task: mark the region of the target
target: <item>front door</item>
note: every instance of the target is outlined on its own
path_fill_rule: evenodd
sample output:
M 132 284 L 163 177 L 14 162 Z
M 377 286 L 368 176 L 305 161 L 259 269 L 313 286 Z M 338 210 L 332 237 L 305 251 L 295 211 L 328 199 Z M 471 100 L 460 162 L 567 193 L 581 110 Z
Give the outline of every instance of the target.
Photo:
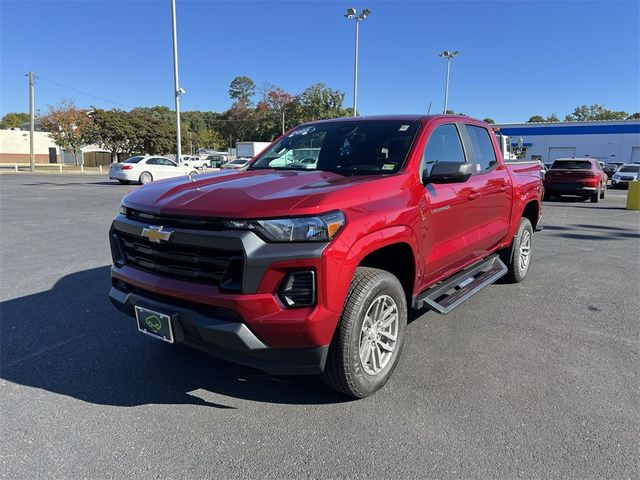
M 470 262 L 474 256 L 474 247 L 470 241 L 475 235 L 477 224 L 477 212 L 472 203 L 480 196 L 472 177 L 467 182 L 440 184 L 427 183 L 425 187 L 424 204 L 420 206 L 426 228 L 423 247 L 425 262 L 423 266 L 423 282 L 427 284 L 446 273 L 459 269 L 462 265 Z M 462 126 L 454 123 L 446 123 L 437 126 L 430 134 L 423 153 L 421 168 L 429 172 L 434 164 L 440 161 L 466 163 L 468 155 L 463 148 L 460 132 Z
M 48 151 L 49 157 L 49 162 L 50 164 L 54 164 L 57 163 L 57 149 L 54 147 L 49 147 Z

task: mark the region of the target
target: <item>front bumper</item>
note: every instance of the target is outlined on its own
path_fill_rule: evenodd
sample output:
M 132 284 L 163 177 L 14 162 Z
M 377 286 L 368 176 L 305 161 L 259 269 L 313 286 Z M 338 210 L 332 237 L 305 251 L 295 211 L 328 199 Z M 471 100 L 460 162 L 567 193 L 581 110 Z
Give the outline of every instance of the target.
M 628 187 L 629 183 L 636 179 L 616 179 L 612 178 L 611 182 L 613 187 L 617 187 L 621 186 Z
M 270 347 L 262 341 L 242 322 L 208 316 L 193 309 L 155 299 L 142 293 L 124 291 L 115 286 L 110 289 L 109 297 L 114 306 L 129 316 L 135 317 L 134 309 L 136 305 L 171 315 L 175 342 L 181 343 L 217 357 L 247 366 L 259 369 L 275 375 L 297 375 L 320 374 L 324 369 L 328 350 L 328 346 L 300 348 L 282 348 Z

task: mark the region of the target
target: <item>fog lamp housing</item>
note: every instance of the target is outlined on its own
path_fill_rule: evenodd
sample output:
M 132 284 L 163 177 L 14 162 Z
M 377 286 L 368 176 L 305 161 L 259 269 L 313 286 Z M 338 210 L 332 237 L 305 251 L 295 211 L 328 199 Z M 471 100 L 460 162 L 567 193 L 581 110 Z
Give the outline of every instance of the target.
M 282 282 L 279 289 L 278 295 L 281 301 L 289 308 L 294 308 L 311 306 L 316 303 L 316 284 L 315 271 L 311 270 L 299 270 L 288 273 Z

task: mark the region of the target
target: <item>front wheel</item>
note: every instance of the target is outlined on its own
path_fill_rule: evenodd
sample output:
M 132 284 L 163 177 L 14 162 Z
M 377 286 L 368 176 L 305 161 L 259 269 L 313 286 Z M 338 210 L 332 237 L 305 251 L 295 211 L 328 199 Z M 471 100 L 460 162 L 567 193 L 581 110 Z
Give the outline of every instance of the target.
M 398 279 L 387 271 L 371 268 L 359 267 L 356 272 L 352 281 L 342 315 L 330 346 L 326 365 L 321 377 L 324 383 L 331 388 L 351 397 L 362 398 L 369 396 L 384 386 L 392 374 L 398 362 L 403 345 L 407 319 L 407 309 L 405 293 Z
M 501 260 L 508 266 L 508 271 L 504 278 L 510 283 L 518 283 L 524 280 L 528 272 L 531 260 L 533 232 L 533 228 L 528 218 L 521 218 L 517 232 L 512 243 L 512 246 L 501 253 Z

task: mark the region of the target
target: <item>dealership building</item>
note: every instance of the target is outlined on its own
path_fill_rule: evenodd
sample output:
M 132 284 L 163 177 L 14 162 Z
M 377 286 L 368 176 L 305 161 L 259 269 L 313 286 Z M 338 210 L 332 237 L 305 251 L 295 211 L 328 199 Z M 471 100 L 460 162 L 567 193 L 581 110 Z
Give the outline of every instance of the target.
M 605 162 L 640 163 L 640 120 L 626 120 L 624 121 L 597 121 L 542 123 L 498 124 L 501 133 L 510 137 L 512 146 L 518 157 L 524 160 L 537 160 L 550 165 L 556 158 L 589 157 Z

